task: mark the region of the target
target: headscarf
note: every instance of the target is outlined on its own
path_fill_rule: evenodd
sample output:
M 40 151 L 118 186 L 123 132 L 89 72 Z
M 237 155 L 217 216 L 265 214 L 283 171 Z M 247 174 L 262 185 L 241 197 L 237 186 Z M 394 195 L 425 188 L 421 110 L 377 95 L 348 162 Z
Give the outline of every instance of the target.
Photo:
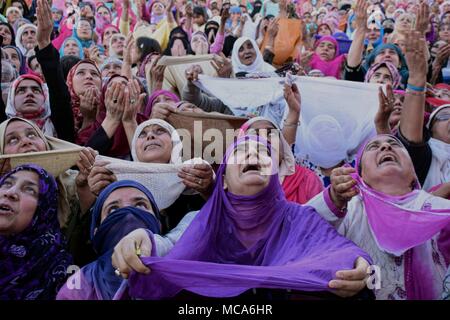
M 232 55 L 231 61 L 232 59 L 233 70 L 235 74 L 242 72 L 251 73 L 259 73 L 263 72 L 267 73 L 275 71 L 275 68 L 271 65 L 265 62 L 259 50 L 258 46 L 254 40 L 247 37 L 239 37 L 235 42 L 233 46 Z M 246 41 L 250 41 L 256 53 L 256 57 L 254 62 L 250 65 L 246 65 L 242 64 L 239 58 L 238 54 L 239 50 Z
M 149 126 L 153 125 L 157 125 L 163 128 L 171 135 L 172 143 L 172 150 L 170 162 L 172 164 L 181 164 L 182 162 L 181 151 L 182 153 L 182 145 L 180 137 L 177 132 L 175 128 L 167 122 L 163 120 L 157 119 L 151 119 L 141 123 L 136 129 L 133 138 L 131 148 L 131 152 L 133 161 L 138 162 L 142 162 L 138 158 L 136 150 L 136 143 L 139 136 L 144 129 Z
M 101 192 L 93 208 L 91 221 L 90 236 L 94 249 L 98 255 L 98 259 L 82 268 L 81 273 L 84 278 L 84 282 L 90 285 L 88 289 L 93 290 L 90 292 L 82 287 L 76 291 L 80 290 L 82 296 L 84 291 L 90 294 L 84 294 L 83 299 L 95 300 L 111 300 L 122 283 L 122 278 L 117 276 L 112 265 L 111 258 L 114 248 L 121 239 L 131 232 L 137 229 L 142 228 L 150 230 L 156 234 L 160 234 L 159 212 L 158 208 L 151 192 L 138 182 L 127 180 L 122 180 L 111 184 Z M 100 223 L 102 209 L 105 202 L 112 192 L 118 189 L 127 187 L 138 189 L 144 193 L 150 202 L 154 214 L 139 208 L 129 206 L 115 210 L 111 213 Z
M 164 9 L 163 14 L 160 15 L 156 15 L 153 11 L 153 6 L 157 3 L 163 4 L 164 8 L 165 6 L 161 1 L 157 0 L 154 0 L 150 5 L 148 9 L 148 11 L 150 18 L 150 24 L 157 24 L 165 18 L 166 18 L 166 14 Z
M 68 74 L 66 83 L 69 90 L 70 95 L 71 99 L 71 105 L 74 118 L 75 132 L 78 132 L 80 129 L 83 121 L 83 117 L 80 110 L 80 98 L 75 92 L 73 84 L 73 79 L 77 69 L 81 64 L 86 63 L 93 65 L 97 70 L 101 75 L 101 73 L 98 69 L 96 63 L 91 60 L 87 59 L 83 59 L 76 64 L 72 67 Z
M 5 22 L 0 22 L 0 26 L 2 25 L 7 26 L 11 34 L 11 42 L 10 46 L 15 46 L 15 32 L 11 25 L 9 23 Z
M 176 40 L 178 40 L 182 41 L 184 49 L 186 50 L 186 55 L 193 54 L 189 41 L 183 37 L 177 37 L 170 37 L 168 45 L 164 53 L 165 55 L 172 56 L 172 54 L 171 50 Z
M 390 49 L 395 50 L 397 54 L 399 57 L 399 62 L 400 64 L 398 68 L 400 74 L 402 78 L 402 83 L 405 83 L 408 77 L 408 70 L 405 57 L 398 46 L 394 44 L 382 44 L 378 46 L 367 56 L 366 61 L 363 65 L 364 70 L 367 71 L 373 63 L 375 60 L 376 56 L 380 54 L 384 49 Z
M 20 26 L 18 25 L 22 22 L 24 22 L 26 24 L 32 24 L 32 22 L 25 18 L 21 18 L 17 19 L 14 23 L 13 28 L 15 32 L 17 32 Z
M 313 208 L 288 202 L 285 198 L 276 174 L 271 175 L 268 185 L 255 195 L 245 196 L 236 195 L 224 189 L 224 178 L 228 160 L 239 144 L 249 140 L 258 141 L 267 146 L 267 142 L 260 137 L 245 136 L 229 147 L 217 174 L 217 180 L 212 195 L 173 248 L 165 257 L 146 257 L 141 260 L 153 271 L 147 275 L 132 272 L 128 281 L 130 298 L 157 299 L 172 297 L 182 290 L 187 290 L 199 295 L 213 297 L 230 297 L 238 295 L 251 288 L 289 289 L 303 291 L 329 291 L 328 282 L 334 278 L 337 270 L 352 269 L 357 258 L 361 256 L 370 261 L 370 257 L 351 242 L 338 234 L 334 228 L 319 217 Z M 243 243 L 253 243 L 247 247 Z
M 72 33 L 72 37 L 78 40 L 81 44 L 83 48 L 90 48 L 94 43 L 93 39 L 94 33 L 95 32 L 93 27 L 91 25 L 92 34 L 91 39 L 85 40 L 82 39 L 78 37 L 77 30 L 78 24 L 80 20 L 78 20 L 77 23 L 74 24 Z M 97 45 L 97 46 L 101 55 L 102 54 L 104 53 L 104 47 L 100 45 Z M 84 20 L 82 21 L 86 21 L 88 20 Z
M 27 29 L 32 29 L 37 32 L 37 27 L 33 24 L 24 24 L 17 30 L 16 35 L 15 41 L 16 45 L 20 50 L 23 55 L 26 56 L 29 50 L 24 47 L 21 41 L 22 35 L 26 30 Z M 29 51 L 34 50 L 34 48 L 33 48 Z
M 337 78 L 335 79 L 340 79 L 341 77 L 342 66 L 345 59 L 345 55 L 340 55 L 338 43 L 336 39 L 331 36 L 323 36 L 317 41 L 315 45 L 315 50 L 323 41 L 327 41 L 333 43 L 335 47 L 335 55 L 331 61 L 324 61 L 319 55 L 314 52 L 313 56 L 310 62 L 310 67 L 313 69 L 317 69 L 322 71 L 325 76 L 331 76 Z
M 19 48 L 15 46 L 9 45 L 8 46 L 4 46 L 3 49 L 10 48 L 14 49 L 17 53 L 19 57 L 20 62 L 20 66 L 19 73 L 21 75 L 26 74 L 26 60 Z
M 107 29 L 111 28 L 115 29 L 119 34 L 120 32 L 120 31 L 118 27 L 114 25 L 111 24 L 105 25 L 102 32 L 101 33 L 101 38 L 100 36 L 101 44 L 103 44 L 104 36 L 105 33 Z
M 101 65 L 99 69 L 101 73 L 106 66 L 107 65 L 111 63 L 115 63 L 120 65 L 124 64 L 122 63 L 124 62 L 116 57 L 108 57 Z
M 351 175 L 357 181 L 362 197 L 369 224 L 380 249 L 398 256 L 430 239 L 450 223 L 450 209 L 412 208 L 401 207 L 409 200 L 412 200 L 417 197 L 420 186 L 417 176 L 414 174 L 415 179 L 412 183 L 412 191 L 402 196 L 390 196 L 381 192 L 374 190 L 364 182 L 361 176 L 362 168 L 362 158 L 366 145 L 376 138 L 372 138 L 360 149 L 356 161 L 357 172 Z M 403 145 L 395 136 L 389 135 L 385 135 L 396 140 L 402 147 Z
M 107 26 L 111 24 L 113 16 L 111 11 L 106 5 L 102 4 L 101 4 L 97 6 L 95 16 L 95 20 L 96 26 L 95 31 L 96 29 L 97 34 L 102 34 Z M 109 20 L 105 19 L 103 16 L 98 13 L 98 11 L 101 7 L 105 8 L 109 12 L 110 18 Z
M 384 33 L 384 28 L 381 23 L 380 21 L 375 21 L 375 23 L 371 23 L 373 26 L 373 24 L 376 25 L 377 29 L 381 30 L 380 31 L 380 34 L 377 40 L 372 43 L 370 43 L 370 45 L 374 48 L 378 46 L 383 43 Z M 367 47 L 369 44 L 369 40 L 365 39 L 364 43 Z
M 192 43 L 194 36 L 200 36 L 204 38 L 205 39 L 208 46 L 208 52 L 209 54 L 210 43 L 209 43 L 207 35 L 203 32 L 201 31 L 197 31 L 193 33 L 191 37 L 190 46 L 192 49 Z
M 0 235 L 0 300 L 49 300 L 54 299 L 59 288 L 63 285 L 66 278 L 68 266 L 72 263 L 72 258 L 65 250 L 65 241 L 60 229 L 57 217 L 57 197 L 58 191 L 55 179 L 43 169 L 35 165 L 29 164 L 17 167 L 2 177 L 0 181 L 1 186 L 11 175 L 23 170 L 35 172 L 39 177 L 39 195 L 37 207 L 31 222 L 28 227 L 20 233 L 9 236 Z
M 373 64 L 372 65 L 367 72 L 365 76 L 365 81 L 363 82 L 369 83 L 371 78 L 378 69 L 382 67 L 386 67 L 389 71 L 391 75 L 392 79 L 392 88 L 396 90 L 401 83 L 401 77 L 398 70 L 392 63 L 385 61 L 379 63 Z
M 213 20 L 209 20 L 205 25 L 205 34 L 206 34 L 208 38 L 208 42 L 211 46 L 214 43 L 216 36 L 218 32 L 219 27 L 219 23 Z
M 153 93 L 149 98 L 147 104 L 145 108 L 144 114 L 146 117 L 150 117 L 152 110 L 153 107 L 155 103 L 156 98 L 157 98 L 161 95 L 163 95 L 167 97 L 176 103 L 180 101 L 179 97 L 175 94 L 167 90 L 158 90 Z
M 61 57 L 65 56 L 64 51 L 65 44 L 70 40 L 73 41 L 75 41 L 77 45 L 79 50 L 79 54 L 78 56 L 80 59 L 84 59 L 85 57 L 85 56 L 82 44 L 81 43 L 77 38 L 73 37 L 68 37 L 70 38 L 65 39 L 59 51 L 60 57 Z
M 5 111 L 6 115 L 10 118 L 15 116 L 27 119 L 32 121 L 47 135 L 52 136 L 56 136 L 56 132 L 52 122 L 50 118 L 51 114 L 49 95 L 47 85 L 43 83 L 42 79 L 36 76 L 30 74 L 26 74 L 21 76 L 15 80 L 9 90 L 7 105 Z M 44 96 L 44 104 L 33 114 L 22 114 L 17 111 L 15 104 L 16 89 L 22 81 L 29 79 L 35 81 L 41 88 L 42 92 Z

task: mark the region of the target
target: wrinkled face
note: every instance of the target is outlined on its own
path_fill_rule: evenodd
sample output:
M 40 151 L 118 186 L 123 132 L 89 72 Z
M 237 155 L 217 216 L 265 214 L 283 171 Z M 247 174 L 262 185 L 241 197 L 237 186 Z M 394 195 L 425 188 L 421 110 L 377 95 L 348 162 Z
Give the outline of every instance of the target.
M 405 15 L 401 15 L 396 21 L 396 29 L 399 31 L 404 31 L 411 30 L 413 26 L 413 20 L 412 16 L 408 14 L 403 14 Z
M 173 146 L 172 142 L 171 135 L 167 130 L 155 124 L 156 125 L 151 125 L 143 129 L 141 133 L 140 133 L 136 142 L 136 154 L 139 161 L 149 163 L 168 163 L 170 162 Z
M 115 211 L 122 208 L 127 207 L 134 207 L 149 212 L 149 214 L 154 214 L 151 204 L 149 200 L 145 194 L 141 191 L 135 188 L 131 187 L 124 187 L 113 191 L 107 198 L 104 203 L 102 208 L 101 217 L 101 223 L 109 215 Z
M 280 131 L 273 126 L 273 124 L 268 121 L 257 121 L 251 125 L 247 131 L 247 134 L 261 136 L 268 141 L 271 145 L 272 150 L 275 162 L 281 163 L 282 159 L 281 155 L 282 155 L 284 151 L 281 143 L 280 136 Z
M 87 88 L 92 87 L 96 87 L 99 91 L 101 88 L 101 75 L 93 65 L 89 63 L 81 63 L 77 68 L 74 74 L 73 81 L 73 88 L 77 96 L 83 95 Z
M 399 57 L 397 53 L 394 49 L 388 48 L 384 48 L 375 58 L 374 63 L 378 63 L 384 61 L 391 62 L 394 66 L 398 68 L 400 64 Z
M 26 170 L 21 170 L 8 177 L 0 186 L 0 235 L 10 235 L 17 234 L 25 230 L 31 223 L 37 208 L 39 196 L 39 177 L 37 173 Z
M 77 42 L 75 40 L 71 39 L 70 39 L 65 42 L 63 51 L 65 56 L 71 55 L 74 56 L 80 56 L 80 49 Z
M 16 120 L 9 123 L 6 129 L 4 139 L 4 154 L 14 154 L 47 151 L 46 145 L 44 140 L 42 140 L 34 128 L 29 124 L 23 121 Z
M 237 195 L 249 196 L 254 195 L 263 190 L 269 184 L 272 170 L 272 161 L 268 148 L 264 145 L 255 141 L 250 140 L 250 141 L 240 143 L 229 157 L 227 161 L 227 166 L 225 171 L 224 186 L 230 193 Z
M 380 36 L 380 30 L 377 28 L 373 26 L 372 25 L 369 29 L 368 33 L 366 34 L 366 38 L 371 42 L 375 42 Z
M 84 40 L 88 40 L 92 39 L 92 28 L 89 22 L 85 20 L 80 20 L 77 27 L 77 34 L 80 39 Z
M 439 31 L 439 39 L 448 42 L 446 43 L 450 43 L 450 24 L 446 24 L 442 25 Z
M 15 49 L 11 48 L 4 48 L 3 50 L 6 56 L 6 59 L 10 62 L 17 72 L 21 71 L 20 70 L 20 64 L 21 66 L 20 58 L 18 53 Z
M 22 17 L 20 10 L 16 9 L 18 10 L 11 10 L 7 16 L 8 23 L 10 23 L 10 25 L 14 24 L 17 20 L 18 19 Z
M 5 25 L 0 25 L 0 36 L 4 37 L 3 38 L 3 46 L 10 45 L 11 45 L 12 39 L 12 35 L 10 29 Z
M 208 50 L 209 48 L 207 40 L 201 35 L 197 34 L 198 35 L 194 35 L 191 41 L 191 45 L 192 49 L 197 55 L 206 54 L 208 53 Z
M 369 80 L 369 83 L 388 84 L 392 85 L 393 81 L 391 74 L 388 68 L 383 66 L 377 69 Z
M 106 21 L 111 22 L 111 16 L 108 10 L 104 7 L 100 7 L 97 11 L 98 14 L 106 20 Z
M 108 46 L 109 44 L 110 39 L 113 34 L 117 34 L 119 32 L 113 27 L 109 27 L 104 31 L 103 38 L 103 45 L 106 46 L 104 45 Z
M 187 52 L 184 46 L 182 41 L 180 39 L 176 39 L 173 44 L 171 51 L 172 56 L 183 56 L 187 54 Z
M 436 139 L 444 142 L 448 144 L 450 144 L 450 108 L 445 108 L 441 110 L 435 115 L 435 116 L 431 125 L 431 129 L 432 137 Z
M 24 32 L 22 33 L 21 42 L 25 48 L 29 50 L 34 48 L 35 47 L 37 43 L 36 32 L 33 28 L 26 28 Z
M 374 186 L 385 179 L 393 179 L 393 177 L 401 177 L 402 182 L 413 182 L 415 177 L 414 174 L 414 167 L 407 151 L 399 141 L 389 136 L 378 136 L 369 142 L 365 147 L 361 161 L 362 177 L 365 182 L 370 186 Z
M 239 59 L 241 63 L 248 66 L 253 64 L 256 59 L 256 53 L 255 49 L 252 44 L 251 41 L 247 40 L 242 45 L 239 49 L 238 54 Z
M 321 59 L 325 61 L 329 61 L 333 59 L 335 55 L 336 51 L 335 46 L 332 42 L 328 41 L 322 41 L 317 47 L 315 51 L 315 52 Z
M 124 35 L 120 34 L 116 34 L 111 37 L 111 46 L 110 50 L 111 50 L 117 54 L 117 55 L 122 56 L 124 51 L 125 43 L 126 40 Z
M 401 116 L 401 112 L 403 107 L 404 95 L 402 94 L 395 93 L 394 96 L 395 100 L 394 101 L 394 109 L 392 113 L 390 114 L 389 121 L 390 127 L 393 128 L 397 126 L 400 120 Z
M 329 36 L 331 35 L 331 31 L 330 30 L 327 26 L 323 25 L 318 29 L 318 35 L 323 36 Z
M 101 74 L 103 78 L 106 77 L 112 77 L 112 76 L 117 74 L 117 75 L 121 74 L 121 65 L 117 63 L 111 62 L 104 66 L 104 67 Z
M 34 80 L 29 79 L 25 79 L 20 82 L 15 90 L 14 105 L 18 113 L 24 114 L 36 112 L 43 107 L 45 100 L 45 96 L 42 89 L 41 85 Z
M 153 5 L 152 12 L 156 15 L 162 15 L 164 12 L 165 8 L 163 4 L 159 2 L 157 2 Z

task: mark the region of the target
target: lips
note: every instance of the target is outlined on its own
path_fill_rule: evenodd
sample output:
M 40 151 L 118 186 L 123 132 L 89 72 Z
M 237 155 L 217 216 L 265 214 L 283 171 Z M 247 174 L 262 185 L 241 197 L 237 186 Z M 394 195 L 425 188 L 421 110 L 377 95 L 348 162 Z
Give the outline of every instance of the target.
M 248 164 L 243 167 L 242 172 L 244 174 L 249 172 L 258 173 L 259 173 L 262 167 L 259 163 L 255 164 Z
M 398 163 L 398 160 L 396 156 L 392 153 L 386 153 L 380 157 L 377 163 L 378 166 L 382 166 L 389 163 L 391 164 L 394 163 Z
M 11 206 L 10 205 L 6 203 L 2 203 L 1 205 L 0 203 L 0 215 L 2 215 L 6 216 L 13 215 L 15 213 Z
M 160 143 L 156 142 L 150 142 L 150 143 L 144 146 L 144 151 L 148 151 L 156 148 L 160 148 L 162 147 Z

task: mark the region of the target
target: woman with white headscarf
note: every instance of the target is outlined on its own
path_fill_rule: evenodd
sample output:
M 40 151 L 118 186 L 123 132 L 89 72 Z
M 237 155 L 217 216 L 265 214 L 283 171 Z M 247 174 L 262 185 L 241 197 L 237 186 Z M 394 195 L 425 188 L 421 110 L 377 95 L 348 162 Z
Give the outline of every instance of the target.
M 17 31 L 15 41 L 16 45 L 20 50 L 24 56 L 29 56 L 34 53 L 34 49 L 37 44 L 37 37 L 36 39 L 37 31 L 37 27 L 32 24 L 25 24 L 20 27 Z
M 243 73 L 273 73 L 276 69 L 271 65 L 264 61 L 262 55 L 259 50 L 258 46 L 254 40 L 247 37 L 239 37 L 234 44 L 232 52 L 232 60 L 233 70 L 236 76 Z

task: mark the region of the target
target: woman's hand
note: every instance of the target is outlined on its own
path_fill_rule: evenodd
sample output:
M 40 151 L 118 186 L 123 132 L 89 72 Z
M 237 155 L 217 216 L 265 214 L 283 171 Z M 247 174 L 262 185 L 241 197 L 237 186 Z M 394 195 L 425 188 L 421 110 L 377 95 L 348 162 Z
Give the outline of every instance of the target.
M 427 53 L 425 52 L 426 44 L 426 40 L 420 32 L 416 31 L 411 31 L 406 33 L 406 41 L 405 56 L 409 72 L 408 83 L 412 85 L 420 87 L 424 87 L 426 83 L 427 71 L 428 73 Z
M 288 105 L 289 111 L 290 112 L 292 112 L 297 115 L 297 119 L 300 114 L 301 106 L 301 96 L 298 88 L 296 84 L 294 82 L 291 87 L 289 85 L 285 83 L 284 86 L 284 97 Z
M 37 8 L 36 15 L 38 23 L 37 28 L 37 41 L 39 49 L 44 49 L 50 44 L 51 40 L 51 35 L 53 28 L 53 22 L 51 10 L 50 6 L 47 0 L 37 0 Z
M 146 93 L 140 94 L 140 87 L 137 79 L 133 79 L 128 82 L 128 87 L 125 92 L 124 103 L 125 101 L 124 109 L 122 117 L 122 121 L 124 124 L 129 123 L 136 124 L 136 118 L 137 114 L 142 108 Z
M 176 107 L 172 104 L 167 103 L 163 102 L 161 102 L 153 105 L 153 106 L 150 117 L 152 119 L 158 119 L 165 120 L 169 117 L 171 113 L 173 113 L 177 111 Z
M 269 38 L 274 39 L 275 39 L 278 33 L 279 29 L 279 18 L 276 18 L 271 21 L 270 22 L 267 31 Z
M 122 84 L 117 82 L 110 85 L 106 91 L 105 98 L 106 116 L 105 120 L 116 123 L 121 123 L 123 114 L 125 102 L 124 97 L 125 99 L 125 86 Z
M 415 25 L 415 30 L 419 32 L 420 32 L 424 37 L 426 33 L 430 22 L 430 12 L 429 7 L 426 1 L 422 1 L 419 5 L 419 10 L 418 8 L 417 15 Z
M 394 110 L 394 106 L 395 98 L 393 93 L 392 86 L 388 84 L 386 87 L 387 94 L 385 95 L 381 87 L 379 87 L 379 107 L 374 120 L 376 128 L 377 134 L 391 134 L 391 129 L 389 123 L 389 119 L 391 114 Z
M 336 207 L 340 209 L 344 208 L 351 199 L 353 197 L 359 193 L 359 190 L 356 186 L 356 181 L 352 178 L 350 174 L 356 172 L 355 168 L 349 167 L 340 167 L 332 170 L 330 178 L 331 182 L 330 195 L 332 200 Z
M 213 56 L 213 60 L 210 62 L 213 67 L 216 71 L 218 75 L 218 77 L 223 78 L 230 78 L 232 74 L 233 68 L 232 70 L 232 65 L 231 60 L 225 57 L 223 53 L 220 53 L 220 57 L 219 55 L 215 55 Z
M 88 176 L 88 184 L 90 189 L 93 194 L 98 196 L 103 189 L 113 182 L 117 181 L 117 177 L 108 169 L 105 167 L 110 163 L 107 161 L 95 161 L 94 165 L 91 170 Z
M 353 296 L 355 295 L 366 287 L 367 283 L 369 263 L 362 257 L 358 257 L 355 264 L 355 268 L 351 270 L 341 270 L 336 272 L 336 279 L 329 282 L 329 287 L 332 288 L 334 293 L 339 296 L 344 298 Z
M 356 25 L 355 29 L 367 31 L 367 12 L 369 5 L 370 2 L 365 0 L 357 0 L 356 6 L 355 9 L 355 15 L 356 17 L 355 21 Z
M 99 65 L 102 63 L 102 59 L 100 57 L 100 53 L 99 49 L 97 45 L 92 45 L 88 50 L 88 55 L 87 53 L 88 58 L 94 61 Z
M 98 154 L 98 152 L 89 147 L 88 147 L 81 150 L 79 155 L 79 159 L 76 164 L 79 170 L 79 172 L 76 178 L 76 183 L 77 187 L 84 187 L 88 185 L 88 177 L 93 167 L 95 162 L 95 158 Z
M 124 279 L 128 278 L 130 272 L 134 271 L 147 274 L 150 273 L 150 269 L 145 266 L 139 258 L 142 257 L 150 256 L 152 247 L 152 244 L 146 229 L 136 229 L 123 238 L 119 242 L 115 247 L 112 257 L 112 265 L 120 274 Z
M 123 53 L 123 61 L 127 66 L 131 66 L 132 65 L 131 54 L 133 48 L 136 44 L 136 42 L 133 36 L 133 33 L 130 33 L 127 37 L 126 39 L 125 46 Z
M 95 119 L 97 113 L 97 109 L 99 104 L 100 94 L 97 88 L 93 87 L 89 87 L 84 93 L 85 94 L 80 95 L 80 111 L 81 113 L 85 119 Z
M 164 75 L 166 67 L 167 66 L 162 65 L 158 65 L 158 62 L 161 57 L 160 55 L 159 57 L 155 58 L 155 59 L 152 64 L 150 71 L 152 81 L 153 81 L 162 85 L 162 84 L 164 80 Z
M 182 167 L 178 173 L 178 177 L 182 180 L 186 187 L 193 189 L 199 192 L 203 197 L 207 198 L 212 190 L 214 179 L 214 173 L 212 167 L 208 164 L 202 163 L 200 164 L 190 165 L 186 165 Z

